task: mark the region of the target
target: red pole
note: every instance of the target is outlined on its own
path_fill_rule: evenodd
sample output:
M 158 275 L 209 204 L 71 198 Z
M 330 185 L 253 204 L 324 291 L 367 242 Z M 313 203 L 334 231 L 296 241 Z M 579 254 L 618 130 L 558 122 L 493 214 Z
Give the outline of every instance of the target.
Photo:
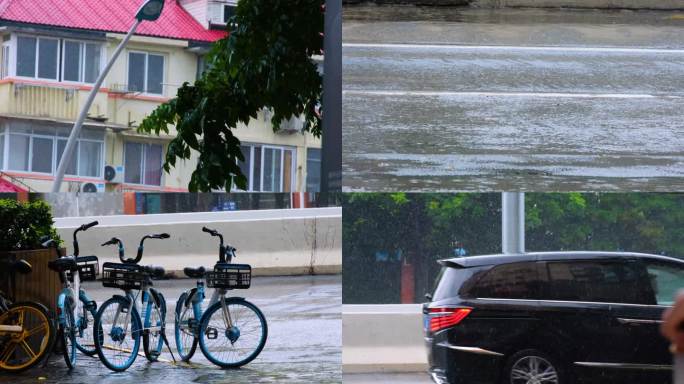
M 401 265 L 401 304 L 411 304 L 415 302 L 415 287 L 414 266 L 405 262 Z
M 135 215 L 136 213 L 136 193 L 134 192 L 125 192 L 124 195 L 124 214 L 127 215 Z

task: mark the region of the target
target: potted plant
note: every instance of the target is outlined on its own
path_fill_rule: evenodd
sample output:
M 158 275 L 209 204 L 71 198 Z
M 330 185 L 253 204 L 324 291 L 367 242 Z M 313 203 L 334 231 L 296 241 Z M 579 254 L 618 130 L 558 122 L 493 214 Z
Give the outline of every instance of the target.
M 53 225 L 53 220 L 50 206 L 45 201 L 24 202 L 8 199 L 0 199 L 0 259 L 9 259 L 13 260 L 24 259 L 32 265 L 32 272 L 27 275 L 16 274 L 14 287 L 10 287 L 9 279 L 0 279 L 0 289 L 7 290 L 13 293 L 17 301 L 28 300 L 35 300 L 54 310 L 55 299 L 61 287 L 58 275 L 47 267 L 47 263 L 56 257 L 54 249 L 44 249 L 41 245 L 41 238 L 48 236 L 59 241 L 59 237 Z

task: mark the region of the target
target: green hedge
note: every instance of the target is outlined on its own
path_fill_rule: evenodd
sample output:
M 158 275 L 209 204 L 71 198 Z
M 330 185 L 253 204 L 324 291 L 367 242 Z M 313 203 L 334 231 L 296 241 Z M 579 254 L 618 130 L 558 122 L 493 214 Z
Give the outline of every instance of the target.
M 27 203 L 6 199 L 0 199 L 0 252 L 40 249 L 41 245 L 40 239 L 44 236 L 49 236 L 54 239 L 61 241 L 53 225 L 53 220 L 50 206 L 45 201 L 38 201 Z

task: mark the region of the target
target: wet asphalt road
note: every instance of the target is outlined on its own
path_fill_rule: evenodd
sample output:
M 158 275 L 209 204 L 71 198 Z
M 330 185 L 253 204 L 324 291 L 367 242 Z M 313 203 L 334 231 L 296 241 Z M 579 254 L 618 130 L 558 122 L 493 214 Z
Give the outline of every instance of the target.
M 428 374 L 426 373 L 370 373 L 366 374 L 343 374 L 343 383 L 356 384 L 386 383 L 407 384 L 426 384 L 433 383 Z
M 642 190 L 663 191 L 684 190 L 684 111 L 684 15 L 660 12 L 546 11 L 499 10 L 495 11 L 394 7 L 352 7 L 345 10 L 343 60 L 344 91 L 343 120 L 344 185 L 346 190 L 412 190 L 416 191 L 465 190 Z
M 99 383 L 115 384 L 152 383 L 303 383 L 338 383 L 342 382 L 341 361 L 341 276 L 307 276 L 303 277 L 255 277 L 252 282 L 252 288 L 235 293 L 256 304 L 263 312 L 268 322 L 269 332 L 265 348 L 256 360 L 239 370 L 221 370 L 205 359 L 198 347 L 191 364 L 170 364 L 171 357 L 166 348 L 161 358 L 164 362 L 148 363 L 144 356 L 138 356 L 135 362 L 125 373 L 114 373 L 105 368 L 96 357 L 90 358 L 79 353 L 76 368 L 70 373 L 60 355 L 53 356 L 45 369 L 36 368 L 19 375 L 0 374 L 0 383 Z M 167 300 L 167 322 L 172 324 L 176 300 L 183 290 L 195 285 L 193 280 L 156 281 L 156 288 L 164 294 Z M 86 290 L 99 305 L 111 296 L 116 290 L 101 287 L 100 283 L 87 283 Z M 167 336 L 175 353 L 173 326 L 169 325 Z

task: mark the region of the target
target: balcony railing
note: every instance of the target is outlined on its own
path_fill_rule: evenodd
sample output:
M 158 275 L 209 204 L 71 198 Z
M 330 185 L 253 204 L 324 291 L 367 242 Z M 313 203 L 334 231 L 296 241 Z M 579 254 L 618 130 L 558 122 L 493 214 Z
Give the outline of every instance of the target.
M 23 115 L 50 118 L 72 120 L 76 118 L 79 106 L 77 89 L 54 86 L 38 85 L 18 83 L 10 83 L 5 85 L 11 87 L 7 96 L 9 99 L 4 107 L 0 107 L 0 111 L 15 115 Z

